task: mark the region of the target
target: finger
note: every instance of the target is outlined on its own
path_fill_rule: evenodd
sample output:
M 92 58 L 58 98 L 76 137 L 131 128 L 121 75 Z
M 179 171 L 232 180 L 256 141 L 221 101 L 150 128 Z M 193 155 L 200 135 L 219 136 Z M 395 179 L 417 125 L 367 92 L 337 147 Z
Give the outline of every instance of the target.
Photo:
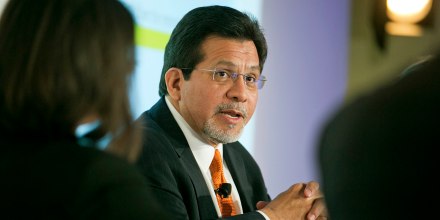
M 256 207 L 258 210 L 262 209 L 269 203 L 265 201 L 259 201 L 258 203 L 257 201 Z
M 328 215 L 325 204 L 324 199 L 320 198 L 315 200 L 312 207 L 307 215 L 307 219 L 310 220 L 314 220 L 318 218 L 316 217 L 323 217 L 327 218 Z
M 320 193 L 319 190 L 319 183 L 315 181 L 311 181 L 307 183 L 305 188 L 304 191 L 304 196 L 307 198 L 311 197 L 313 195 L 318 192 L 319 193 Z

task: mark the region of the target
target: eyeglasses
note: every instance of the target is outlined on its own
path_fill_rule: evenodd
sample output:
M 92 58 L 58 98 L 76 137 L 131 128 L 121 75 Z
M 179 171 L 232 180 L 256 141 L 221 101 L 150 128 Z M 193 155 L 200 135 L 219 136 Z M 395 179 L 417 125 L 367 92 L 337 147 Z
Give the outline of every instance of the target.
M 254 76 L 246 74 L 241 74 L 233 72 L 229 70 L 219 69 L 210 69 L 188 68 L 180 68 L 178 69 L 185 70 L 194 70 L 207 71 L 212 73 L 212 80 L 213 80 L 220 83 L 228 83 L 231 79 L 234 83 L 238 77 L 241 76 L 243 77 L 245 85 L 250 89 L 259 89 L 263 88 L 264 85 L 267 80 L 265 76 L 259 76 L 261 77 L 257 78 Z

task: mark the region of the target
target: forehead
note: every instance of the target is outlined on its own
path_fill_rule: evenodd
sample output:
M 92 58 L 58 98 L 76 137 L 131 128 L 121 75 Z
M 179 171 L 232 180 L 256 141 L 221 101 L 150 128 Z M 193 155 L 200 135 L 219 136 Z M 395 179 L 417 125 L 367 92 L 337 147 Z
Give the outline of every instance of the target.
M 205 39 L 201 46 L 202 53 L 204 58 L 200 63 L 207 64 L 212 66 L 219 65 L 224 65 L 234 67 L 234 66 L 242 68 L 251 69 L 260 69 L 259 64 L 259 59 L 257 50 L 255 45 L 253 41 L 249 40 L 241 40 L 229 38 L 225 38 L 216 36 L 212 36 Z

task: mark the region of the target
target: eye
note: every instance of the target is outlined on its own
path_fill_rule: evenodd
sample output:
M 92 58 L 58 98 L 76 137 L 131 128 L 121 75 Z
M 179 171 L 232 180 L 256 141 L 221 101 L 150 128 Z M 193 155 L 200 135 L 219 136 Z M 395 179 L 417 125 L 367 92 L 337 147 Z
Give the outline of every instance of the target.
M 244 75 L 244 77 L 245 81 L 250 83 L 254 83 L 258 80 L 253 76 L 249 75 Z
M 214 74 L 214 78 L 219 81 L 224 81 L 228 79 L 229 77 L 230 79 L 230 73 L 226 70 L 215 70 Z

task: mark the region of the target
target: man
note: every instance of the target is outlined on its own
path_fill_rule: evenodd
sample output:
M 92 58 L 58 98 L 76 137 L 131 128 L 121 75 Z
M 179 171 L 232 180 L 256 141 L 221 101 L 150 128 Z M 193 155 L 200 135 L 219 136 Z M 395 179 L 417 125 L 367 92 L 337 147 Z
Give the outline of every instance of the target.
M 438 167 L 438 156 L 437 152 L 439 139 L 440 85 L 440 58 L 436 56 L 409 67 L 404 70 L 402 78 L 363 97 L 344 107 L 336 113 L 326 125 L 323 131 L 319 146 L 319 160 L 322 174 L 323 186 L 329 213 L 332 219 L 345 220 L 355 219 L 359 220 L 428 219 L 435 218 L 437 205 L 434 201 L 439 192 L 438 187 L 430 187 L 436 174 Z M 377 195 L 385 195 L 383 199 L 378 199 Z
M 258 90 L 264 86 L 265 78 L 261 74 L 267 53 L 266 41 L 257 21 L 232 8 L 220 6 L 199 7 L 186 14 L 174 29 L 165 50 L 164 66 L 162 72 L 159 92 L 161 99 L 148 111 L 143 114 L 140 119 L 144 125 L 145 139 L 143 156 L 138 164 L 149 181 L 154 194 L 176 219 L 213 219 L 231 216 L 238 219 L 306 219 L 314 219 L 326 211 L 316 182 L 305 184 L 296 184 L 269 203 L 270 200 L 259 168 L 255 161 L 238 140 L 245 125 L 253 115 L 258 100 Z M 216 179 L 216 173 L 222 173 Z M 218 178 L 222 181 L 217 183 Z

